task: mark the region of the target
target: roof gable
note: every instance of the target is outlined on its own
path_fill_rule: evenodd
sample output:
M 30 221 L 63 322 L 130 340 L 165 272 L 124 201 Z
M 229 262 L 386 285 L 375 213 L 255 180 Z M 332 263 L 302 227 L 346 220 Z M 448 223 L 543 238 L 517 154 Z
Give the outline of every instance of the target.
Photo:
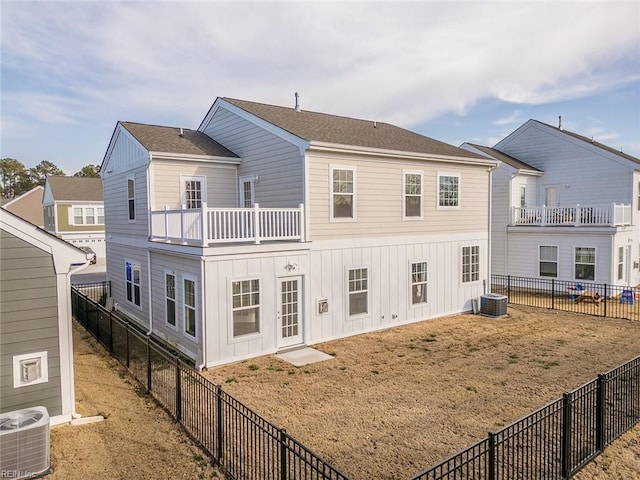
M 51 176 L 46 179 L 45 189 L 47 198 L 53 198 L 53 201 L 67 201 L 90 202 L 103 202 L 103 187 L 101 178 L 87 177 L 81 177 Z
M 539 169 L 519 160 L 498 150 L 485 146 L 469 143 L 466 144 L 476 149 L 482 153 L 490 157 L 507 164 L 517 170 L 524 171 L 529 171 L 539 173 L 543 173 Z
M 391 151 L 465 158 L 479 160 L 483 158 L 478 155 L 448 144 L 387 123 L 358 119 L 265 104 L 223 97 L 221 100 L 241 109 L 305 141 Z

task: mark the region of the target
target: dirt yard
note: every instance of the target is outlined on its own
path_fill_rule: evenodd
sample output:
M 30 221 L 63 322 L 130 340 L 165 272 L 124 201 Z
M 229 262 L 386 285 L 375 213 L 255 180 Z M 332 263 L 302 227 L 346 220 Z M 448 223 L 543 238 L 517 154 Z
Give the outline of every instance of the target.
M 332 355 L 334 359 L 297 368 L 272 355 L 207 371 L 205 375 L 269 420 L 281 427 L 355 480 L 408 478 L 485 436 L 487 432 L 497 430 L 592 379 L 598 374 L 640 355 L 640 325 L 633 321 L 601 318 L 527 307 L 512 306 L 506 318 L 499 319 L 470 315 L 443 318 L 317 345 L 317 349 Z M 607 476 L 617 467 L 608 465 L 607 470 L 583 471 L 580 478 L 634 478 L 640 455 L 637 434 L 626 445 L 637 462 L 620 476 Z M 607 457 L 603 454 L 597 462 L 605 462 Z
M 640 354 L 638 322 L 611 320 L 517 307 L 509 309 L 510 317 L 498 320 L 468 315 L 441 319 L 321 345 L 317 347 L 334 355 L 335 359 L 297 369 L 273 356 L 208 371 L 207 375 L 222 383 L 228 390 L 327 458 L 355 479 L 404 479 L 498 428 L 606 370 Z M 80 327 L 74 324 L 74 349 L 77 410 L 85 416 L 105 415 L 105 422 L 78 426 L 59 426 L 52 429 L 51 462 L 53 471 L 46 479 L 205 479 L 224 478 L 167 415 L 138 389 L 119 365 Z M 640 429 L 639 425 L 615 442 L 574 477 L 578 480 L 640 479 Z
M 206 456 L 196 447 L 163 410 L 142 392 L 115 360 L 111 359 L 89 334 L 74 322 L 74 362 L 77 411 L 86 417 L 102 415 L 107 419 L 99 423 L 56 426 L 51 431 L 51 461 L 52 473 L 45 478 L 49 480 L 124 479 L 134 478 L 147 479 L 205 479 L 224 478 L 209 462 Z

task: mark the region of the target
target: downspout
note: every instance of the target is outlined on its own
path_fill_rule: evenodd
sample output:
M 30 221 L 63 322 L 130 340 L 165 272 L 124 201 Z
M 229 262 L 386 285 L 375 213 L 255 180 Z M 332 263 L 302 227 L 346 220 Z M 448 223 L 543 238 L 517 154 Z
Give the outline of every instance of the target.
M 147 272 L 148 276 L 147 279 L 148 303 L 149 331 L 145 334 L 148 336 L 152 335 L 153 327 L 153 304 L 152 300 L 151 275 L 151 253 L 147 245 Z M 151 196 L 152 189 L 151 182 L 151 168 L 152 154 L 149 152 L 149 161 L 147 165 L 146 172 L 147 200 L 147 227 L 148 237 L 147 241 L 149 241 L 149 236 L 151 232 L 151 213 L 152 209 Z
M 507 221 L 504 227 L 504 233 L 503 231 L 504 239 L 503 260 L 504 270 L 504 274 L 509 274 L 509 257 L 508 253 L 509 249 L 508 243 L 509 241 L 508 228 L 513 218 L 512 214 L 513 208 L 512 202 L 513 196 L 513 181 L 519 174 L 518 170 L 517 172 L 512 174 L 509 181 L 508 186 L 507 213 Z
M 491 256 L 492 242 L 492 208 L 493 204 L 492 199 L 492 179 L 493 171 L 498 167 L 493 165 L 488 171 L 489 175 L 488 176 L 488 229 L 487 236 L 488 234 L 487 243 L 487 277 L 486 288 L 484 294 L 491 292 L 491 273 L 492 271 L 491 264 L 492 254 Z
M 200 372 L 206 367 L 207 361 L 207 351 L 206 347 L 207 343 L 206 328 L 206 323 L 207 318 L 205 314 L 206 312 L 205 307 L 206 309 L 205 301 L 207 289 L 206 288 L 205 261 L 205 257 L 200 257 L 201 269 L 201 283 L 202 285 L 200 299 L 201 306 L 200 310 L 202 336 L 202 356 L 203 354 L 202 363 L 197 367 Z

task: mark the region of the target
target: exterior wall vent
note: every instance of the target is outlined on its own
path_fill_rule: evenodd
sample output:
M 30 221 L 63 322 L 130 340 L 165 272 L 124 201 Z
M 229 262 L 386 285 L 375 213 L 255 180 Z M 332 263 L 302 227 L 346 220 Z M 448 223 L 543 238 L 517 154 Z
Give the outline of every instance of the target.
M 50 436 L 49 429 L 50 421 L 46 407 L 33 407 L 0 414 L 0 471 L 11 479 L 33 478 L 47 472 L 50 466 Z
M 507 296 L 494 294 L 487 294 L 481 296 L 481 304 L 480 313 L 483 315 L 493 317 L 501 317 L 507 315 Z

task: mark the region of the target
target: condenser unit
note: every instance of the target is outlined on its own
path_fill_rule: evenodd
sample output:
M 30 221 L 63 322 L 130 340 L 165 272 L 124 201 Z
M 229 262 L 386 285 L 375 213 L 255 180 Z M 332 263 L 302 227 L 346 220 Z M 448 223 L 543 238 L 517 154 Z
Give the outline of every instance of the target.
M 507 297 L 503 295 L 491 294 L 486 294 L 481 296 L 481 303 L 480 314 L 493 317 L 499 317 L 507 315 Z
M 46 407 L 33 407 L 0 414 L 0 471 L 14 479 L 31 478 L 46 472 L 50 466 L 50 440 L 49 427 L 50 421 Z

